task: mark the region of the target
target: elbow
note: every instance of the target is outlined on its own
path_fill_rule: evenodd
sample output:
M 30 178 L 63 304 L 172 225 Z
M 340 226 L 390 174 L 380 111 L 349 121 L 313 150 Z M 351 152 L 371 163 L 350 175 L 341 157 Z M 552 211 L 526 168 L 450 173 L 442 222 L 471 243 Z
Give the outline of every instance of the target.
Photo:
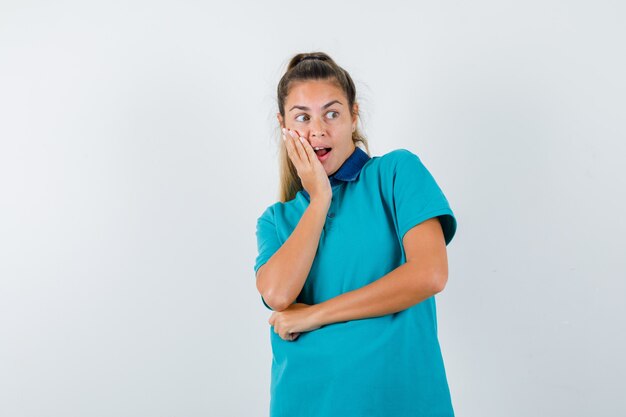
M 275 311 L 281 311 L 287 308 L 292 303 L 282 295 L 276 292 L 274 287 L 268 285 L 268 283 L 262 278 L 265 268 L 261 267 L 257 274 L 257 290 L 261 295 L 265 304 Z
M 443 291 L 447 283 L 448 276 L 447 267 L 439 267 L 433 266 L 425 268 L 413 263 L 412 262 L 413 268 L 410 273 L 415 278 L 413 281 L 417 287 L 416 291 L 420 293 L 434 295 Z
M 266 303 L 272 310 L 277 311 L 283 311 L 289 307 L 290 303 L 281 297 L 274 296 L 271 291 L 267 291 L 264 295 L 262 292 L 262 296 Z
M 432 291 L 434 295 L 443 291 L 447 283 L 448 278 L 448 274 L 443 272 L 438 272 L 433 274 L 432 275 L 431 279 L 432 287 Z

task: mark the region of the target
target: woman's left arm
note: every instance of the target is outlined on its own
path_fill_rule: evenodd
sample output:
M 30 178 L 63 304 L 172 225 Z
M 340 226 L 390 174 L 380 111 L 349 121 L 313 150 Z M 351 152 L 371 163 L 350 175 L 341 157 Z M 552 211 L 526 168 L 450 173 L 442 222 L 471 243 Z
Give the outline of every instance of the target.
M 318 304 L 312 306 L 310 311 L 316 324 L 320 326 L 332 323 L 381 316 L 398 312 L 410 307 L 442 291 L 447 283 L 448 275 L 448 267 L 446 247 L 443 232 L 439 220 L 435 216 L 411 228 L 404 236 L 403 243 L 407 260 L 405 264 L 400 266 L 373 282 L 356 290 L 350 291 Z

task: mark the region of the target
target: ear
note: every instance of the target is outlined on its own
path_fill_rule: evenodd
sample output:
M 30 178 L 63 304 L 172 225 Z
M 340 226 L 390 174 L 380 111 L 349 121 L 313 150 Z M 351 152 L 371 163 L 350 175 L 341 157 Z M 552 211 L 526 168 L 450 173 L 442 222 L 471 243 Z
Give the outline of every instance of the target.
M 355 131 L 357 122 L 359 115 L 359 108 L 358 103 L 355 102 L 353 105 L 352 118 L 352 131 Z
M 277 115 L 277 119 L 281 128 L 285 127 L 282 116 L 281 116 L 280 112 L 277 112 L 276 117 Z

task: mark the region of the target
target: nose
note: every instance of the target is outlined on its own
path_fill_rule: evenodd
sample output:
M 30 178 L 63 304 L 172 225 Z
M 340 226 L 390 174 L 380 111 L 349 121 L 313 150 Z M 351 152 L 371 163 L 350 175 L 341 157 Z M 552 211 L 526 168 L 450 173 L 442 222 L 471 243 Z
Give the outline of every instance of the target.
M 320 137 L 325 136 L 325 133 L 323 123 L 318 119 L 314 119 L 311 121 L 310 128 L 310 136 L 319 138 Z

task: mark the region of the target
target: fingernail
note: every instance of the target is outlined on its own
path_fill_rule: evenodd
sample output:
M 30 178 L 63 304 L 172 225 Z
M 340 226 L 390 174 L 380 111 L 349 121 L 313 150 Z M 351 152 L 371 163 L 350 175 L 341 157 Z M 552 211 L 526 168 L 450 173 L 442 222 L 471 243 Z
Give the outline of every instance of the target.
M 301 142 L 304 143 L 305 143 L 306 139 L 304 137 L 300 137 Z

